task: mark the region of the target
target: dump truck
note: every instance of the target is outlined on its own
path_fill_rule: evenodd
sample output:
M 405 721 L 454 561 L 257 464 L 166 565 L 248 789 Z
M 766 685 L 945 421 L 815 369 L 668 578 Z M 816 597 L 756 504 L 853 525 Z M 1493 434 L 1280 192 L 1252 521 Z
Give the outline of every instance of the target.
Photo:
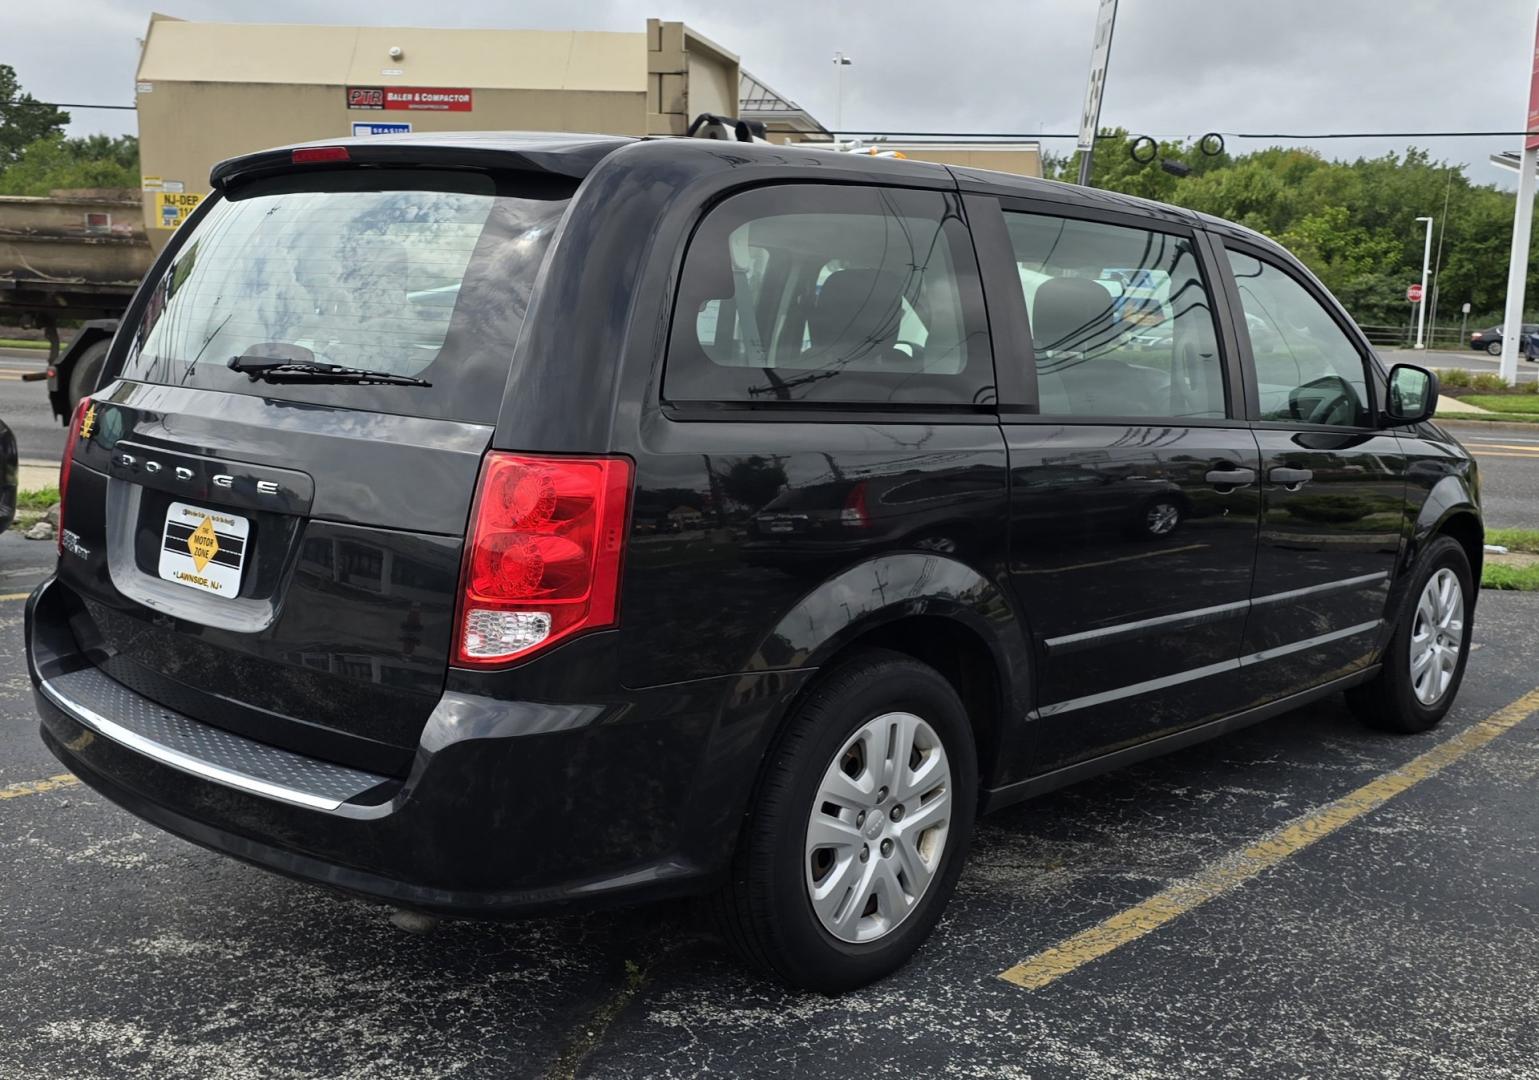
M 40 328 L 49 344 L 46 374 L 52 411 L 64 422 L 71 415 L 75 403 L 94 386 L 118 322 L 154 257 L 145 230 L 139 191 L 131 189 L 58 190 L 45 197 L 0 196 L 0 323 Z M 66 349 L 61 349 L 60 323 L 79 323 Z

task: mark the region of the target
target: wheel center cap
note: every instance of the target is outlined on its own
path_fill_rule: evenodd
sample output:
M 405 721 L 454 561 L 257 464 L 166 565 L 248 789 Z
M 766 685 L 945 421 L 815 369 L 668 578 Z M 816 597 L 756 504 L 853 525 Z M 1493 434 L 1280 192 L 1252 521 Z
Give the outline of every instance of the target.
M 875 839 L 883 833 L 886 817 L 880 809 L 869 811 L 867 816 L 864 833 L 868 839 Z

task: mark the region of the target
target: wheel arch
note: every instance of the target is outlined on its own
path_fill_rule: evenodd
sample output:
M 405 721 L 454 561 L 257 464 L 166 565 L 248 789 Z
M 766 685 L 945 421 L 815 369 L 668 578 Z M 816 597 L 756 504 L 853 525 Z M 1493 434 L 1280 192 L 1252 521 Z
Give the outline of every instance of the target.
M 1421 506 L 1410 531 L 1410 537 L 1386 606 L 1387 615 L 1384 641 L 1387 642 L 1408 595 L 1410 581 L 1428 544 L 1438 536 L 1449 535 L 1460 543 L 1468 559 L 1475 588 L 1470 599 L 1471 615 L 1478 599 L 1484 552 L 1484 527 L 1475 491 L 1466 476 L 1457 473 L 1444 476 L 1433 485 Z
M 783 667 L 830 669 L 866 649 L 880 648 L 902 653 L 936 669 L 954 686 L 968 711 L 978 748 L 981 787 L 992 787 L 1002 766 L 1019 758 L 1025 725 L 1010 720 L 1025 717 L 1029 704 L 1030 651 L 1026 632 L 1011 600 L 999 586 L 966 563 L 939 553 L 890 554 L 848 568 L 814 587 L 780 619 L 755 652 L 748 668 Z M 776 717 L 767 750 L 817 680 L 814 676 Z
M 1434 484 L 1420 507 L 1412 533 L 1406 569 L 1416 566 L 1421 552 L 1435 535 L 1449 535 L 1458 540 L 1465 550 L 1477 586 L 1483 562 L 1485 530 L 1474 488 L 1469 478 L 1458 472 L 1443 477 Z

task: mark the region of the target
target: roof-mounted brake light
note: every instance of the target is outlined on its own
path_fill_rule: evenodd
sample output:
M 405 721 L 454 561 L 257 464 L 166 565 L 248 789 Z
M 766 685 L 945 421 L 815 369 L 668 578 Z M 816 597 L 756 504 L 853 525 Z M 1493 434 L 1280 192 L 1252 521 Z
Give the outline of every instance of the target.
M 291 160 L 293 164 L 345 161 L 351 160 L 347 147 L 337 146 L 298 148 L 291 153 Z

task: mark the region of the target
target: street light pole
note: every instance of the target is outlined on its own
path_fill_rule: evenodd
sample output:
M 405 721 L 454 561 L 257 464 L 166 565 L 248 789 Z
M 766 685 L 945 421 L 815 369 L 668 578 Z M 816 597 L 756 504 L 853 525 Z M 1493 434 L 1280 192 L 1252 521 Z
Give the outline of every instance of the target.
M 1415 349 L 1425 349 L 1424 332 L 1428 281 L 1430 269 L 1433 217 L 1417 217 L 1416 221 L 1426 223 L 1426 230 L 1420 298 L 1417 305 L 1417 327 Z
M 836 93 L 836 130 L 842 131 L 843 127 L 842 118 L 842 108 L 843 74 L 844 68 L 853 64 L 852 58 L 837 50 L 833 57 L 837 72 Z
M 1532 147 L 1526 145 L 1521 154 L 1502 338 L 1502 348 L 1499 373 L 1506 385 L 1516 385 L 1518 357 L 1524 353 L 1527 340 L 1522 330 L 1526 282 L 1535 192 L 1535 173 L 1539 166 L 1539 141 Z

